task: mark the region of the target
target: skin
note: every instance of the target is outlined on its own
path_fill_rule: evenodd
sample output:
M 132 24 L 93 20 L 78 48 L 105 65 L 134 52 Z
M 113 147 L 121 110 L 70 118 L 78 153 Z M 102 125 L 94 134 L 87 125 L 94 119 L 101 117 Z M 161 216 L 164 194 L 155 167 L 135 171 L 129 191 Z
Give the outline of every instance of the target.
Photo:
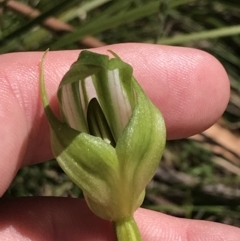
M 117 53 L 123 60 L 131 64 L 134 70 L 134 75 L 149 96 L 162 112 L 166 122 L 168 139 L 183 138 L 201 132 L 213 124 L 221 115 L 225 109 L 229 99 L 229 80 L 223 67 L 215 58 L 204 52 L 195 49 L 144 44 L 120 44 L 94 49 L 94 51 L 107 54 L 106 50 L 110 49 Z M 49 128 L 43 110 L 39 93 L 39 64 L 43 53 L 39 52 L 32 53 L 13 53 L 0 56 L 0 146 L 1 150 L 0 169 L 0 195 L 3 195 L 10 184 L 19 168 L 47 160 L 52 157 L 49 139 Z M 44 197 L 26 197 L 8 200 L 0 198 L 0 240 L 68 241 L 68 240 L 109 241 L 115 240 L 111 224 L 93 215 L 83 200 L 68 198 Z M 144 241 L 162 240 L 167 241 L 207 241 L 238 241 L 240 237 L 240 229 L 226 225 L 211 222 L 181 219 L 148 210 L 140 209 L 135 212 L 135 217 L 140 229 Z M 63 75 L 78 56 L 79 51 L 61 51 L 57 52 L 50 52 L 47 56 L 45 64 L 45 77 L 48 93 L 53 109 L 57 112 L 56 89 Z

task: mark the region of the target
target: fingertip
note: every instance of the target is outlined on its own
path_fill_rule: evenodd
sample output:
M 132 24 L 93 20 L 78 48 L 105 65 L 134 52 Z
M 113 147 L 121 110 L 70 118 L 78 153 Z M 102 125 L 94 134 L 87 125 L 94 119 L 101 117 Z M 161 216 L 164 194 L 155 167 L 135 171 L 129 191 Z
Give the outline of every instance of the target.
M 167 96 L 163 96 L 162 100 L 157 100 L 164 115 L 166 120 L 168 133 L 168 139 L 176 139 L 190 136 L 201 132 L 213 125 L 221 116 L 225 110 L 229 100 L 230 92 L 230 83 L 226 71 L 218 60 L 210 54 L 200 50 L 185 48 L 181 48 L 177 47 L 177 48 L 171 58 L 172 58 L 171 64 L 167 65 L 166 66 L 165 70 L 168 77 L 166 92 Z M 178 68 L 173 68 L 178 65 Z

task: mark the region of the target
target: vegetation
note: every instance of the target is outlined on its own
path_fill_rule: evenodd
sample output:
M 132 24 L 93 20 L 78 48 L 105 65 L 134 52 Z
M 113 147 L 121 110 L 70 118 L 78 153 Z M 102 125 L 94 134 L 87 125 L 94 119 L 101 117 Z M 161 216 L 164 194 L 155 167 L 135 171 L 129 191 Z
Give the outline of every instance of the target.
M 5 53 L 19 51 L 45 50 L 49 47 L 53 49 L 69 49 L 95 47 L 107 44 L 123 42 L 141 42 L 187 46 L 203 49 L 217 57 L 227 70 L 231 83 L 231 98 L 228 106 L 222 118 L 213 126 L 217 130 L 218 136 L 211 132 L 206 132 L 188 139 L 168 142 L 164 156 L 155 177 L 148 187 L 144 207 L 168 213 L 176 216 L 209 220 L 240 226 L 240 150 L 239 146 L 240 142 L 240 80 L 240 56 L 236 54 L 240 52 L 240 19 L 239 0 L 204 0 L 200 1 L 194 0 L 124 0 L 120 1 L 102 0 L 81 1 L 77 0 L 51 0 L 20 0 L 18 1 L 0 1 L 0 53 Z M 54 160 L 45 163 L 23 168 L 18 174 L 6 194 L 14 197 L 32 195 L 81 196 L 81 192 L 63 173 Z

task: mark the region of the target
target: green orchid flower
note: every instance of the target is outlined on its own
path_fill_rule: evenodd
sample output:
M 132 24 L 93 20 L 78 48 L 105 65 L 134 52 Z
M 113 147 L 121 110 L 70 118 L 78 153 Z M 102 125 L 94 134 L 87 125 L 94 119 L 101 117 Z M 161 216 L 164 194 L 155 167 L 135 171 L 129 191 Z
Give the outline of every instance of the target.
M 160 111 L 156 108 L 145 94 L 133 76 L 133 70 L 131 66 L 120 59 L 116 54 L 110 51 L 114 58 L 84 50 L 63 78 L 59 86 L 57 95 L 62 119 L 58 119 L 51 110 L 45 89 L 43 65 L 46 52 L 42 58 L 40 82 L 41 86 L 41 92 L 44 109 L 50 125 L 52 150 L 60 166 L 65 172 L 82 190 L 87 203 L 91 210 L 101 218 L 113 221 L 115 227 L 118 240 L 130 241 L 140 241 L 141 237 L 133 216 L 136 209 L 142 204 L 145 194 L 145 189 L 157 169 L 165 145 L 166 133 L 164 121 Z

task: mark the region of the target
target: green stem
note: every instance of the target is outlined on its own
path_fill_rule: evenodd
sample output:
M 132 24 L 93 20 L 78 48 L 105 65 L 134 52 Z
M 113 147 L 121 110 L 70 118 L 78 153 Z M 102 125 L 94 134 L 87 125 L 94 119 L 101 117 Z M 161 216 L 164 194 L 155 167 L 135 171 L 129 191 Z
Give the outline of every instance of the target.
M 133 217 L 128 217 L 128 218 L 118 221 L 114 222 L 117 239 L 119 241 L 142 241 L 142 239 L 137 225 Z

